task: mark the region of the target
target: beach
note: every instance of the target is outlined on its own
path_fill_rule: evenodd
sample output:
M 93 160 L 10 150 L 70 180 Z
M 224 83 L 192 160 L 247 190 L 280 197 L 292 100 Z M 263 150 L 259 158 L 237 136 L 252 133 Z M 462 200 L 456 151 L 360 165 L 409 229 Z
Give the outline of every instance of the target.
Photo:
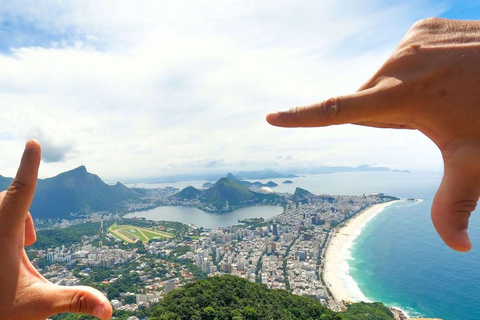
M 361 231 L 366 224 L 386 207 L 398 201 L 385 202 L 387 203 L 376 204 L 364 210 L 348 221 L 334 230 L 329 240 L 325 253 L 323 271 L 323 278 L 335 301 L 336 310 L 343 308 L 343 301 L 349 302 L 368 301 L 349 274 L 347 257 L 349 256 L 349 250 L 355 238 L 360 235 Z

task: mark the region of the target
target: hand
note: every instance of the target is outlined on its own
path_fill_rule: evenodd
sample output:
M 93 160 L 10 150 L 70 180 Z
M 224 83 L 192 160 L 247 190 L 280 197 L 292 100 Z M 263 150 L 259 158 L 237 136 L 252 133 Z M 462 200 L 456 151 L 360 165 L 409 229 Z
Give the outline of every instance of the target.
M 24 245 L 32 245 L 36 239 L 33 221 L 28 211 L 34 195 L 40 158 L 40 145 L 35 141 L 28 141 L 17 174 L 8 191 L 0 194 L 0 250 L 2 257 L 0 264 L 0 318 L 13 320 L 22 319 L 34 320 L 39 319 L 45 319 L 52 315 L 65 312 L 84 313 L 95 316 L 101 319 L 110 319 L 113 310 L 107 299 L 95 289 L 87 287 L 66 287 L 54 285 L 41 276 L 31 264 L 24 249 Z
M 444 176 L 433 202 L 431 214 L 433 223 L 437 231 L 446 244 L 457 251 L 468 251 L 472 247 L 467 231 L 469 216 L 475 209 L 480 193 L 480 21 L 457 21 L 433 18 L 417 22 L 407 33 L 392 55 L 376 74 L 355 93 L 341 97 L 333 98 L 312 106 L 294 108 L 288 111 L 269 114 L 266 119 L 272 125 L 286 127 L 306 127 L 325 126 L 349 123 L 382 128 L 417 129 L 431 139 L 440 148 L 444 162 Z

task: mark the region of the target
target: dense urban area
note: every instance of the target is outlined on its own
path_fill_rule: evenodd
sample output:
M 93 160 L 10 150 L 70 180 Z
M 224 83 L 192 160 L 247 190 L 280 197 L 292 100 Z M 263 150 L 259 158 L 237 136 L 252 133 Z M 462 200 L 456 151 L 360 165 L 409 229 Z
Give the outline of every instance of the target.
M 322 280 L 322 254 L 328 241 L 331 229 L 369 206 L 393 199 L 382 194 L 354 196 L 318 196 L 305 192 L 300 201 L 288 201 L 284 206 L 284 213 L 268 220 L 260 218 L 250 219 L 233 226 L 211 229 L 165 221 L 156 222 L 142 219 L 123 219 L 121 215 L 102 212 L 92 215 L 87 219 L 65 220 L 60 222 L 46 221 L 36 221 L 40 228 L 37 244 L 26 250 L 34 266 L 49 280 L 60 285 L 88 285 L 98 288 L 108 297 L 115 310 L 114 316 L 129 319 L 148 317 L 149 308 L 159 302 L 167 293 L 192 281 L 212 276 L 230 274 L 263 284 L 270 288 L 287 290 L 295 294 L 314 298 L 323 304 L 335 308 L 335 304 Z M 135 226 L 167 234 L 172 237 L 156 237 L 142 242 L 139 238 L 126 241 L 108 230 L 113 225 L 130 225 L 134 235 Z M 164 190 L 168 194 L 173 190 Z M 52 319 L 61 319 L 61 315 Z

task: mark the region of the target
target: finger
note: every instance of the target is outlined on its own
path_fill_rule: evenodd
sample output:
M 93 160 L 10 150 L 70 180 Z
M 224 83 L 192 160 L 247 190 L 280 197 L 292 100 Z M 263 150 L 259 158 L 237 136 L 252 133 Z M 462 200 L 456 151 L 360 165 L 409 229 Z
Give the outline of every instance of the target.
M 275 126 L 286 127 L 313 127 L 334 125 L 338 124 L 370 122 L 385 118 L 396 118 L 400 99 L 394 99 L 395 90 L 390 90 L 378 88 L 367 89 L 351 95 L 329 99 L 321 103 L 304 107 L 298 107 L 285 111 L 268 114 L 266 118 L 267 122 Z
M 438 233 L 445 243 L 453 249 L 459 251 L 465 252 L 471 250 L 471 242 L 467 231 L 468 227 L 468 223 L 471 213 L 476 207 L 480 192 L 479 180 L 479 175 L 472 174 L 472 172 L 468 171 L 468 167 L 453 166 L 445 169 L 445 174 L 442 180 L 440 187 L 435 196 L 431 213 L 432 221 Z
M 36 186 L 38 172 L 41 156 L 41 151 L 39 143 L 34 140 L 29 140 L 26 144 L 20 165 L 15 178 L 8 189 L 2 202 L 0 205 L 0 224 L 5 227 L 6 230 L 11 230 L 15 232 L 20 225 L 23 227 L 28 210 L 31 204 Z
M 377 128 L 397 129 L 407 129 L 413 130 L 417 129 L 409 125 L 397 124 L 392 123 L 388 123 L 369 121 L 371 122 L 367 122 L 353 123 L 356 125 L 372 127 Z
M 39 302 L 38 308 L 45 308 L 45 306 L 51 306 L 50 313 L 53 314 L 70 312 L 71 313 L 78 313 L 87 314 L 103 320 L 109 319 L 112 315 L 112 308 L 107 298 L 97 290 L 90 287 L 82 286 L 67 287 L 59 286 L 48 283 L 46 286 L 45 294 L 42 298 L 43 302 Z
M 29 246 L 35 243 L 36 239 L 36 234 L 33 220 L 30 213 L 28 213 L 25 222 L 25 235 L 24 246 Z

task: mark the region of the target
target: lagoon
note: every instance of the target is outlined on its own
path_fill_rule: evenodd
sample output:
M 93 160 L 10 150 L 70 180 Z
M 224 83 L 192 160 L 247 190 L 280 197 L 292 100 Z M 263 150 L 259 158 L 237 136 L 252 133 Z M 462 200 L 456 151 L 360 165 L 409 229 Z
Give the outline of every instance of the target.
M 139 211 L 130 213 L 124 216 L 125 218 L 142 217 L 150 220 L 161 221 L 161 220 L 183 222 L 181 223 L 197 225 L 198 227 L 211 228 L 225 227 L 239 224 L 238 220 L 250 218 L 261 218 L 268 219 L 280 214 L 283 213 L 283 207 L 279 206 L 258 206 L 242 208 L 232 212 L 220 213 L 208 213 L 197 208 L 192 207 L 172 206 L 162 206 L 146 211 Z

